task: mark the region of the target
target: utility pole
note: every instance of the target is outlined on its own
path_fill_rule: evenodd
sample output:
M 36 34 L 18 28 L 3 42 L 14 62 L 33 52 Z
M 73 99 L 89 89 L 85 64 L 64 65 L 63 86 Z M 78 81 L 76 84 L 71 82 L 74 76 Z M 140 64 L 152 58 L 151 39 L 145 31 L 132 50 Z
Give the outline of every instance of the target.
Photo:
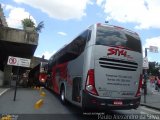
M 14 100 L 13 98 L 14 102 L 16 99 L 17 87 L 17 86 L 19 79 L 19 71 L 20 67 L 18 65 L 17 69 L 17 73 L 16 82 L 14 94 Z
M 147 51 L 149 48 L 149 51 L 154 53 L 158 53 L 158 47 L 156 46 L 151 46 L 148 48 L 145 48 L 145 59 L 147 59 L 143 61 L 144 73 L 144 103 L 146 103 L 147 87 L 147 75 L 148 77 L 147 72 L 148 67 L 149 69 L 147 56 Z M 144 65 L 144 63 L 145 63 L 145 64 Z M 146 65 L 146 63 L 147 63 L 147 64 Z
M 146 99 L 147 91 L 147 68 L 145 68 L 144 71 L 144 103 L 146 103 Z M 149 48 L 145 48 L 145 57 L 147 60 L 147 49 Z

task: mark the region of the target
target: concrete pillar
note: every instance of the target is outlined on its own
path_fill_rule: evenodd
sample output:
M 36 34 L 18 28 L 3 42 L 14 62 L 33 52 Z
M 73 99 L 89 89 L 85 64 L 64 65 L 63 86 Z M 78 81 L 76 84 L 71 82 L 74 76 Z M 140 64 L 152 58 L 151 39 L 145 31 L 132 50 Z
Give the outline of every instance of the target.
M 5 64 L 4 71 L 4 75 L 3 86 L 10 86 L 11 82 L 11 76 L 12 70 L 12 66 L 6 65 Z

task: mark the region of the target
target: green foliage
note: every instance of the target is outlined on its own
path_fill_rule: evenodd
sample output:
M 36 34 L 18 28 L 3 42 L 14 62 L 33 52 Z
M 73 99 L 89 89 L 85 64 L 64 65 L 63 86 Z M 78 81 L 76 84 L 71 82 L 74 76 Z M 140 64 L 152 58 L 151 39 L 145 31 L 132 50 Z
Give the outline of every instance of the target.
M 36 32 L 40 33 L 42 29 L 43 27 L 44 29 L 44 22 L 42 21 L 37 25 L 36 29 L 35 27 Z
M 35 23 L 29 18 L 24 18 L 26 19 L 22 20 L 23 29 L 25 29 L 27 27 L 35 27 Z
M 24 18 L 26 19 L 22 20 L 22 23 L 23 29 L 26 29 L 26 27 L 30 27 L 34 28 L 35 31 L 39 33 L 41 32 L 41 31 L 44 27 L 44 22 L 42 21 L 36 26 L 38 27 L 35 27 L 35 23 L 29 18 Z
M 148 72 L 152 75 L 158 75 L 159 74 L 160 64 L 159 64 L 155 62 L 149 62 L 149 68 Z

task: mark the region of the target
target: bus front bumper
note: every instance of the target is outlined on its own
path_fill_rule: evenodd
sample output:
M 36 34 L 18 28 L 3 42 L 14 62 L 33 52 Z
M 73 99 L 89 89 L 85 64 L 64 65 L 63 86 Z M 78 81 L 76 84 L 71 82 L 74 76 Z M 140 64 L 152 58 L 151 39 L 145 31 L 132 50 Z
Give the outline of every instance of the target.
M 123 110 L 136 109 L 140 104 L 140 99 L 142 98 L 138 97 L 134 98 L 134 99 L 115 98 L 99 98 L 92 95 L 83 91 L 83 95 L 82 106 L 84 109 L 91 109 L 106 110 Z

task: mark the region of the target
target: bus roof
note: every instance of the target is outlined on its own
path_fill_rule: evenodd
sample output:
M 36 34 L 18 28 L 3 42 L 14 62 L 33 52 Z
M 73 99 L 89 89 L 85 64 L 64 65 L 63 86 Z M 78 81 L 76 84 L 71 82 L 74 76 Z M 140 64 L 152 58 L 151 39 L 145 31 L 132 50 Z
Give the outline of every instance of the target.
M 138 35 L 137 33 L 133 31 L 126 28 L 124 28 L 119 26 L 111 25 L 102 23 L 98 23 L 95 25 L 100 26 L 109 27 L 117 29 L 126 31 L 130 33 Z

